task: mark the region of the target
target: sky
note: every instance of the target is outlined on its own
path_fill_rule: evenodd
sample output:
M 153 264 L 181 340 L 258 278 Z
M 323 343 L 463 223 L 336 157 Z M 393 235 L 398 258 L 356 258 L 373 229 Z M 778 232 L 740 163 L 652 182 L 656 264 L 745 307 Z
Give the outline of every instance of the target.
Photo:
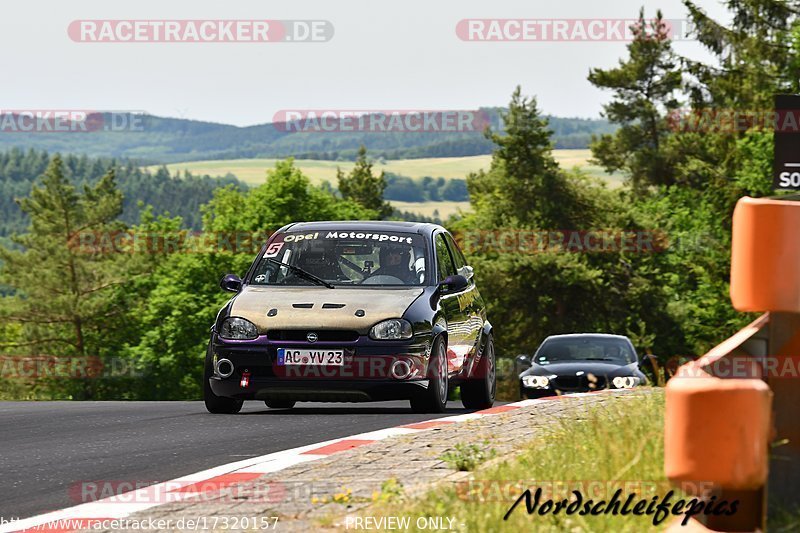
M 610 94 L 592 86 L 586 78 L 590 68 L 609 68 L 626 56 L 625 42 L 559 41 L 462 41 L 455 29 L 461 19 L 583 19 L 600 20 L 636 18 L 641 5 L 650 17 L 660 8 L 667 19 L 684 19 L 687 12 L 679 0 L 644 1 L 544 0 L 405 0 L 401 2 L 350 0 L 238 0 L 234 2 L 199 0 L 93 0 L 5 2 L 0 22 L 1 110 L 124 110 L 243 126 L 271 122 L 276 113 L 288 110 L 437 110 L 506 105 L 515 86 L 520 84 L 525 95 L 535 96 L 543 113 L 559 116 L 598 117 Z M 83 42 L 68 30 L 74 21 L 103 20 L 312 20 L 323 21 L 333 37 L 316 42 L 90 42 L 91 31 Z M 675 51 L 699 59 L 709 58 L 698 43 L 687 40 L 674 43 Z M 718 1 L 696 0 L 713 17 L 726 21 L 727 13 Z

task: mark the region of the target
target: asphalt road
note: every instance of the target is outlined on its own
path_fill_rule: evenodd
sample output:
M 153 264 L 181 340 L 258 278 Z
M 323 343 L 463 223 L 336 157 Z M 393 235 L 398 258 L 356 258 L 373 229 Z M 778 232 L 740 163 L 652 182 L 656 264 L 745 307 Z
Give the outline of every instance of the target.
M 292 410 L 267 409 L 261 402 L 246 402 L 240 415 L 209 415 L 201 402 L 0 402 L 0 516 L 7 520 L 14 517 L 23 518 L 78 504 L 69 491 L 83 481 L 119 481 L 156 482 L 168 480 L 230 462 L 350 435 L 465 412 L 455 401 L 444 415 L 412 414 L 406 401 L 363 404 L 302 403 Z

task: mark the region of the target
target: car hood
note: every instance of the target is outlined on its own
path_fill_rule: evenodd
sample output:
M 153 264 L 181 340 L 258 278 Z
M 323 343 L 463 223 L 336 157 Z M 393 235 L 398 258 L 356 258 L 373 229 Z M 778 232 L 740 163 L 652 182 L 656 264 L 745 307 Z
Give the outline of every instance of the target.
M 263 287 L 247 286 L 232 300 L 229 315 L 244 318 L 254 323 L 262 334 L 272 329 L 301 329 L 306 328 L 355 330 L 362 334 L 367 334 L 373 325 L 385 319 L 402 317 L 405 311 L 424 291 L 421 287 L 393 289 L 373 289 L 309 287 Z M 356 310 L 364 310 L 364 316 L 356 316 Z M 272 316 L 267 316 L 271 309 L 276 309 Z
M 532 375 L 570 375 L 574 376 L 576 372 L 582 371 L 588 374 L 594 374 L 600 376 L 616 376 L 629 375 L 632 373 L 635 363 L 627 365 L 621 365 L 608 362 L 594 361 L 574 361 L 569 362 L 564 362 L 552 363 L 545 365 L 534 364 L 523 374 Z

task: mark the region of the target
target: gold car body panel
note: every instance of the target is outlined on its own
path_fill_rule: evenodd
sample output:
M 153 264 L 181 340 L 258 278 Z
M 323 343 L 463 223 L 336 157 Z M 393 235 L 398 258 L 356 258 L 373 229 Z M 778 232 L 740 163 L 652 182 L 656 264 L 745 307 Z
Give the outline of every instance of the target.
M 363 335 L 367 334 L 372 326 L 383 320 L 401 317 L 406 310 L 423 292 L 423 287 L 403 288 L 390 288 L 384 287 L 367 289 L 355 288 L 339 288 L 335 289 L 308 287 L 246 286 L 235 299 L 228 316 L 245 318 L 255 324 L 261 335 L 272 329 L 337 329 L 354 330 Z M 356 316 L 357 310 L 363 310 L 363 316 Z

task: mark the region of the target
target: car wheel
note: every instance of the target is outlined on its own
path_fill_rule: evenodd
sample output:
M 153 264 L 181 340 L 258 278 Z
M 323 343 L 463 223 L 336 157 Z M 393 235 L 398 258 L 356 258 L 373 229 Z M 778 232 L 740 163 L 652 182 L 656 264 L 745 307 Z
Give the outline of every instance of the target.
M 481 358 L 476 369 L 475 373 L 478 377 L 465 382 L 461 386 L 461 400 L 464 407 L 468 409 L 485 409 L 491 407 L 494 403 L 496 392 L 496 363 L 493 339 L 489 335 Z
M 270 408 L 283 409 L 289 409 L 294 407 L 296 403 L 295 401 L 283 400 L 265 400 L 265 405 Z
M 208 412 L 215 414 L 237 414 L 241 409 L 244 401 L 215 395 L 210 386 L 209 380 L 213 374 L 213 355 L 211 349 L 211 344 L 209 343 L 205 360 L 203 380 L 203 392 L 204 402 Z
M 411 408 L 416 413 L 445 413 L 449 386 L 447 367 L 446 344 L 443 337 L 439 335 L 434 342 L 428 367 L 428 372 L 429 386 L 425 391 L 416 396 L 411 399 Z

